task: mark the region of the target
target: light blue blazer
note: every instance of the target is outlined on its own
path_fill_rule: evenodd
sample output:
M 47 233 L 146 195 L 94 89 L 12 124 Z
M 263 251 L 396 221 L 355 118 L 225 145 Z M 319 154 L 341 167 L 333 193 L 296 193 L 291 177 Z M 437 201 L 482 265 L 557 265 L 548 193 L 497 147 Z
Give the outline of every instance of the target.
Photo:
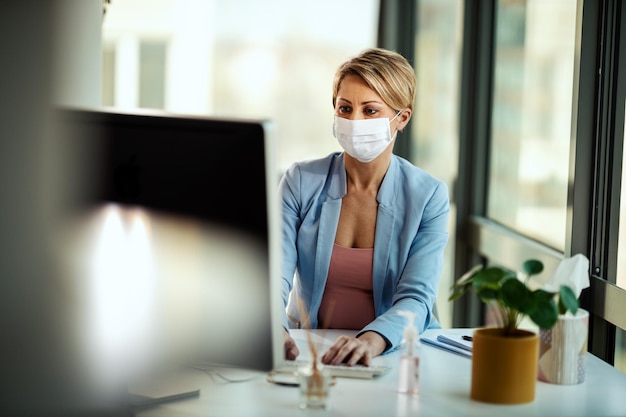
M 387 352 L 394 350 L 400 345 L 407 319 L 398 313 L 401 309 L 415 312 L 415 324 L 421 334 L 426 328 L 440 328 L 433 311 L 442 269 L 444 251 L 448 238 L 449 196 L 446 184 L 395 154 L 392 159 L 377 196 L 379 202 L 375 236 L 373 268 L 373 296 L 376 319 L 359 332 L 375 331 L 387 340 Z M 295 299 L 300 299 L 311 316 L 311 328 L 318 328 L 317 316 L 324 292 L 343 197 L 347 189 L 343 152 L 338 152 L 323 158 L 293 164 L 281 179 L 279 187 L 282 204 L 283 233 L 282 298 L 286 307 L 282 322 L 286 329 L 299 327 L 301 319 Z

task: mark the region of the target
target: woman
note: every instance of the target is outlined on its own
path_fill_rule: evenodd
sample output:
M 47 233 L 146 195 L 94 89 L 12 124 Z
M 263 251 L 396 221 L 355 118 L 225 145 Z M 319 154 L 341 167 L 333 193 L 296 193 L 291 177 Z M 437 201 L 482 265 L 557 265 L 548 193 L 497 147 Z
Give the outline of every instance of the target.
M 340 336 L 321 358 L 325 364 L 369 365 L 373 357 L 396 349 L 401 342 L 406 319 L 399 311 L 414 311 L 419 331 L 440 327 L 433 312 L 448 235 L 449 196 L 446 185 L 393 153 L 395 138 L 407 125 L 412 115 L 416 82 L 414 70 L 404 57 L 393 51 L 375 48 L 366 50 L 343 64 L 336 73 L 333 88 L 333 103 L 335 114 L 333 133 L 344 151 L 330 154 L 325 158 L 297 163 L 290 167 L 280 182 L 283 220 L 283 277 L 282 294 L 286 309 L 283 321 L 284 329 L 304 326 L 358 330 L 355 337 Z M 294 360 L 299 353 L 294 341 L 285 331 L 285 356 Z

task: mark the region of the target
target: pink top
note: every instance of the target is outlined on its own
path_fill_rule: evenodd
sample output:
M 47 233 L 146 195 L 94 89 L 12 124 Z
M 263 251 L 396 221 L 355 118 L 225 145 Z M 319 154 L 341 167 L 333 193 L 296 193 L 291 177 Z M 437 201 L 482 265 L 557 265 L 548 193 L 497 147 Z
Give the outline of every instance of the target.
M 373 290 L 372 276 L 373 266 L 373 248 L 349 248 L 334 244 L 325 290 L 318 314 L 319 326 L 325 328 L 360 330 L 375 319 L 375 314 L 372 294 Z

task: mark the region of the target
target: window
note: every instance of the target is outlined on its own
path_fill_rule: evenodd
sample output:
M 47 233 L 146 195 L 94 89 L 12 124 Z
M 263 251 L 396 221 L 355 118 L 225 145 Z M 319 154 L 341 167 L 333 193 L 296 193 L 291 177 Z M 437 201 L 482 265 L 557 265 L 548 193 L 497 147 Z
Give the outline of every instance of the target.
M 561 251 L 565 248 L 569 159 L 576 29 L 576 1 L 542 0 L 502 0 L 497 3 L 495 49 L 495 64 L 491 147 L 487 213 L 490 218 L 522 234 L 543 242 Z
M 103 44 L 103 68 L 102 103 L 105 106 L 112 106 L 115 100 L 114 95 L 114 80 L 115 58 L 115 50 L 109 44 Z
M 417 92 L 412 124 L 412 143 L 410 147 L 410 160 L 436 177 L 446 182 L 451 191 L 457 172 L 458 150 L 458 111 L 460 72 L 462 52 L 463 4 L 462 0 L 425 0 L 418 2 L 417 13 L 418 20 L 416 38 L 415 68 L 417 75 Z M 452 266 L 454 254 L 454 201 L 451 200 L 451 209 L 449 230 L 450 236 L 446 251 L 437 303 L 439 321 L 443 327 L 451 327 L 452 303 L 448 302 L 449 289 L 454 281 Z
M 164 108 L 164 103 L 165 70 L 166 54 L 166 42 L 146 40 L 140 43 L 140 47 L 139 90 L 139 106 L 145 108 Z
M 313 2 L 295 2 L 288 0 L 201 0 L 136 0 L 131 2 L 113 2 L 109 7 L 103 23 L 103 42 L 106 47 L 104 78 L 106 96 L 113 106 L 121 108 L 148 107 L 179 113 L 270 119 L 276 123 L 277 131 L 279 170 L 284 171 L 293 161 L 322 156 L 341 149 L 332 136 L 332 83 L 335 70 L 344 60 L 366 48 L 376 46 L 379 0 L 321 0 Z

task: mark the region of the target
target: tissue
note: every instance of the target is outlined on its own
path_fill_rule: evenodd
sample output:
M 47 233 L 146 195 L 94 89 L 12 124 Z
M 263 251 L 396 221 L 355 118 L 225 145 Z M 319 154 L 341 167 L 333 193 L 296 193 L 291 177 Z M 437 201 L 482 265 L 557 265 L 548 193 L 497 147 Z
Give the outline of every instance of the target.
M 544 288 L 546 291 L 553 292 L 558 292 L 561 285 L 567 285 L 573 290 L 577 298 L 579 297 L 583 289 L 587 288 L 590 284 L 589 277 L 589 261 L 587 257 L 581 254 L 577 254 L 569 258 L 563 259 L 560 263 L 550 279 L 545 283 Z

